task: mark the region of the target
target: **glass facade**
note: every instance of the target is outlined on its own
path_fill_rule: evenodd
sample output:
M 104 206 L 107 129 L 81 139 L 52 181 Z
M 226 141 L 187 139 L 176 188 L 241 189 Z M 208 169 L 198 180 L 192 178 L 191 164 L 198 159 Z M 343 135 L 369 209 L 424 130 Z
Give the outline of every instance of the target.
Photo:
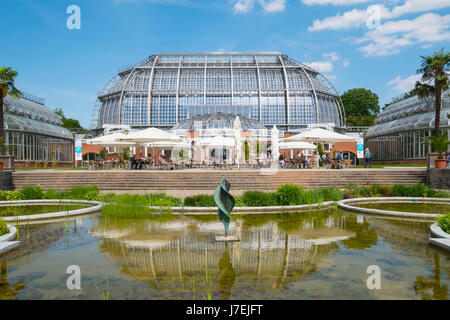
M 58 162 L 73 162 L 73 134 L 67 129 L 61 127 L 62 123 L 59 117 L 51 111 L 43 104 L 42 100 L 30 100 L 27 95 L 19 99 L 8 96 L 4 99 L 5 141 L 9 154 L 13 154 L 16 160 L 22 162 L 28 161 L 31 162 L 37 161 Z
M 434 98 L 420 99 L 416 96 L 393 103 L 384 109 L 377 119 L 377 125 L 370 128 L 365 136 L 365 145 L 370 149 L 374 160 L 425 159 L 431 150 L 429 143 L 426 137 L 434 134 L 435 119 Z M 440 117 L 440 123 L 441 133 L 450 136 L 450 120 L 446 117 L 450 112 L 450 105 L 449 90 L 444 95 Z
M 197 116 L 211 114 L 217 112 L 229 113 L 246 117 L 259 121 L 268 127 L 277 125 L 286 129 L 304 127 L 309 124 L 320 123 L 332 124 L 340 128 L 345 127 L 345 115 L 337 92 L 328 80 L 315 70 L 291 59 L 282 53 L 274 52 L 258 53 L 162 54 L 156 54 L 137 64 L 123 70 L 109 82 L 100 93 L 94 109 L 92 129 L 100 129 L 106 124 L 130 125 L 134 127 L 156 126 L 168 128 L 180 122 Z

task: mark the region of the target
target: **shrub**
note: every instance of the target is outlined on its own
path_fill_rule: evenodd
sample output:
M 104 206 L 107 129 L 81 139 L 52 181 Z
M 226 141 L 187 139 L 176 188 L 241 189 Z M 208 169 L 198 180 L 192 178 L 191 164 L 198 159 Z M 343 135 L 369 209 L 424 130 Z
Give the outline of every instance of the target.
M 108 193 L 106 194 L 98 194 L 96 198 L 95 197 L 95 201 L 104 202 L 106 203 L 113 202 L 116 200 L 116 195 L 113 193 Z
M 5 200 L 8 201 L 12 201 L 25 200 L 24 195 L 19 191 L 4 191 Z
M 149 199 L 149 204 L 150 206 L 171 207 L 176 207 L 181 206 L 182 202 L 180 199 L 170 196 L 169 196 L 164 193 L 159 193 L 155 194 L 150 194 L 147 196 Z
M 306 190 L 302 192 L 301 199 L 301 204 L 312 204 L 324 202 L 329 201 L 338 201 L 343 199 L 344 193 L 340 189 L 333 187 L 328 187 L 330 188 L 325 188 Z
M 344 198 L 347 199 L 352 198 L 356 198 L 361 197 L 361 190 L 364 188 L 353 183 L 352 183 L 345 185 Z
M 194 196 L 186 197 L 184 200 L 184 206 L 191 207 L 216 207 L 216 203 L 215 203 L 213 195 L 196 195 Z
M 274 193 L 258 191 L 245 191 L 242 197 L 242 200 L 245 206 L 252 207 L 256 207 L 273 206 L 277 204 L 277 201 L 276 194 Z
M 5 221 L 0 218 L 0 236 L 7 234 L 10 232 Z
M 71 199 L 84 200 L 95 200 L 99 193 L 99 190 L 97 186 L 75 186 L 77 187 L 72 187 L 70 190 L 70 197 Z
M 39 185 L 27 185 L 29 186 L 24 186 L 21 191 L 21 192 L 23 195 L 25 200 L 39 200 L 43 198 L 43 191 L 41 186 Z
M 244 200 L 243 201 L 243 196 L 238 196 L 234 197 L 235 199 L 235 207 L 244 207 L 246 206 Z
M 276 194 L 276 198 L 277 204 L 283 206 L 292 205 L 296 205 L 301 203 L 301 199 L 303 191 L 301 187 L 291 184 L 287 184 L 280 186 L 277 190 Z
M 391 196 L 396 197 L 432 197 L 439 198 L 446 197 L 445 193 L 437 191 L 423 184 L 419 184 L 411 186 L 402 185 L 398 184 L 393 187 L 392 191 Z
M 438 219 L 438 223 L 442 230 L 447 233 L 450 234 L 450 213 L 446 213 L 448 214 L 442 216 L 439 218 Z

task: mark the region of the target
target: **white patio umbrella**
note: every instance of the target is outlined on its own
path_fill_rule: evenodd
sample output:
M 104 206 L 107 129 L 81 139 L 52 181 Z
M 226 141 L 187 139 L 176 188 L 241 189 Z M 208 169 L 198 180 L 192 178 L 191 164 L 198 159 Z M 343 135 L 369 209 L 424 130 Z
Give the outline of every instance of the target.
M 126 139 L 127 135 L 123 133 L 114 133 L 108 135 L 102 136 L 87 140 L 86 143 L 92 145 L 103 147 L 112 146 L 133 146 L 136 144 L 133 142 L 124 142 L 117 140 L 125 137 Z
M 303 141 L 307 142 L 326 143 L 350 142 L 356 142 L 356 138 L 341 134 L 331 131 L 319 128 L 316 128 L 309 130 L 286 139 L 285 138 L 285 142 Z
M 274 126 L 271 132 L 272 146 L 271 144 L 272 150 L 272 162 L 274 166 L 278 166 L 279 156 L 280 156 L 279 149 L 279 131 L 276 126 Z
M 237 116 L 234 122 L 233 129 L 234 127 L 235 145 L 235 156 L 236 162 L 239 169 L 239 164 L 241 156 L 241 147 L 242 143 L 241 134 L 241 125 L 240 121 L 239 116 Z
M 158 141 L 160 142 L 149 143 L 145 145 L 152 148 L 176 149 L 189 149 L 191 145 L 186 141 L 178 141 L 180 142 L 172 141 Z
M 221 136 L 221 134 L 210 139 L 206 139 L 201 142 L 202 145 L 204 145 L 209 148 L 234 148 L 236 144 L 235 139 Z
M 160 142 L 162 141 L 179 142 L 184 140 L 180 137 L 165 131 L 157 128 L 148 128 L 146 129 L 130 133 L 125 137 L 118 139 L 118 141 L 126 142 L 147 143 Z
M 309 149 L 314 150 L 312 149 L 317 149 L 317 146 L 311 143 L 299 141 L 295 141 L 293 142 L 283 142 L 279 144 L 279 149 L 281 150 L 300 149 Z
M 291 150 L 291 158 L 293 158 L 293 150 L 296 149 L 307 150 L 311 150 L 318 149 L 316 148 L 318 147 L 313 144 L 306 142 L 299 141 L 299 142 L 293 141 L 295 142 L 284 142 L 280 143 L 279 148 L 281 150 Z

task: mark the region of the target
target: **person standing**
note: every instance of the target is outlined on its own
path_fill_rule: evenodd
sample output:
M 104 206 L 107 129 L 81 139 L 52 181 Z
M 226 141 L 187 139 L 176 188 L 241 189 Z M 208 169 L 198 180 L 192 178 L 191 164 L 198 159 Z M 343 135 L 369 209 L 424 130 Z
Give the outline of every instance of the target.
M 370 164 L 371 154 L 369 148 L 366 148 L 365 152 L 364 161 L 364 168 L 367 168 L 367 164 L 368 165 L 370 169 L 371 167 L 371 162 Z
M 318 170 L 320 167 L 320 155 L 317 151 L 315 154 L 315 166 Z

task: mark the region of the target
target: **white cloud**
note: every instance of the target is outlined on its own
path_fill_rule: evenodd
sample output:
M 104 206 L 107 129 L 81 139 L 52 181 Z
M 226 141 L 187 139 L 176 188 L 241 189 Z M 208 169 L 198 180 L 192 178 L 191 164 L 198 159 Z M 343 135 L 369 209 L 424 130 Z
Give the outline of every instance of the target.
M 246 13 L 253 9 L 254 4 L 254 0 L 240 0 L 236 2 L 234 6 L 234 11 L 238 13 Z
M 305 64 L 317 70 L 320 72 L 331 72 L 334 68 L 333 63 L 329 61 L 320 61 L 316 62 L 307 63 Z
M 309 31 L 334 30 L 346 29 L 358 27 L 365 25 L 367 21 L 375 9 L 380 13 L 381 20 L 387 20 L 399 17 L 406 14 L 425 12 L 450 7 L 450 0 L 406 0 L 403 5 L 396 6 L 391 10 L 383 5 L 371 5 L 366 10 L 354 9 L 335 16 L 325 18 L 322 20 L 314 20 L 313 25 L 308 28 Z
M 271 1 L 263 0 L 259 0 L 260 3 L 266 12 L 280 12 L 284 10 L 286 5 L 286 0 L 269 0 Z
M 350 66 L 350 61 L 347 59 L 345 59 L 342 64 L 343 67 L 345 68 L 349 66 Z
M 250 11 L 254 8 L 255 3 L 259 3 L 262 7 L 265 12 L 273 13 L 276 12 L 280 12 L 284 10 L 286 5 L 286 0 L 239 0 L 234 4 L 233 8 L 235 13 L 246 13 Z
M 368 44 L 358 49 L 363 52 L 368 56 L 379 56 L 396 54 L 400 52 L 401 48 L 414 44 L 421 44 L 425 45 L 431 42 L 450 41 L 450 15 L 442 16 L 432 13 L 428 13 L 420 16 L 413 20 L 407 20 L 391 21 L 384 24 L 378 29 L 367 32 L 364 37 L 356 40 L 355 43 L 371 42 Z
M 301 2 L 307 5 L 325 5 L 329 4 L 334 5 L 349 5 L 363 3 L 369 2 L 375 0 L 301 0 Z
M 390 80 L 387 84 L 392 87 L 393 90 L 398 92 L 400 93 L 404 93 L 408 92 L 414 88 L 415 87 L 415 83 L 420 80 L 421 76 L 419 75 L 412 75 L 408 77 L 403 79 L 399 76 L 398 76 L 394 79 Z
M 329 57 L 331 61 L 339 61 L 340 58 L 339 57 L 337 53 L 336 52 L 333 52 L 329 53 L 324 53 L 323 56 L 327 58 L 328 57 Z

